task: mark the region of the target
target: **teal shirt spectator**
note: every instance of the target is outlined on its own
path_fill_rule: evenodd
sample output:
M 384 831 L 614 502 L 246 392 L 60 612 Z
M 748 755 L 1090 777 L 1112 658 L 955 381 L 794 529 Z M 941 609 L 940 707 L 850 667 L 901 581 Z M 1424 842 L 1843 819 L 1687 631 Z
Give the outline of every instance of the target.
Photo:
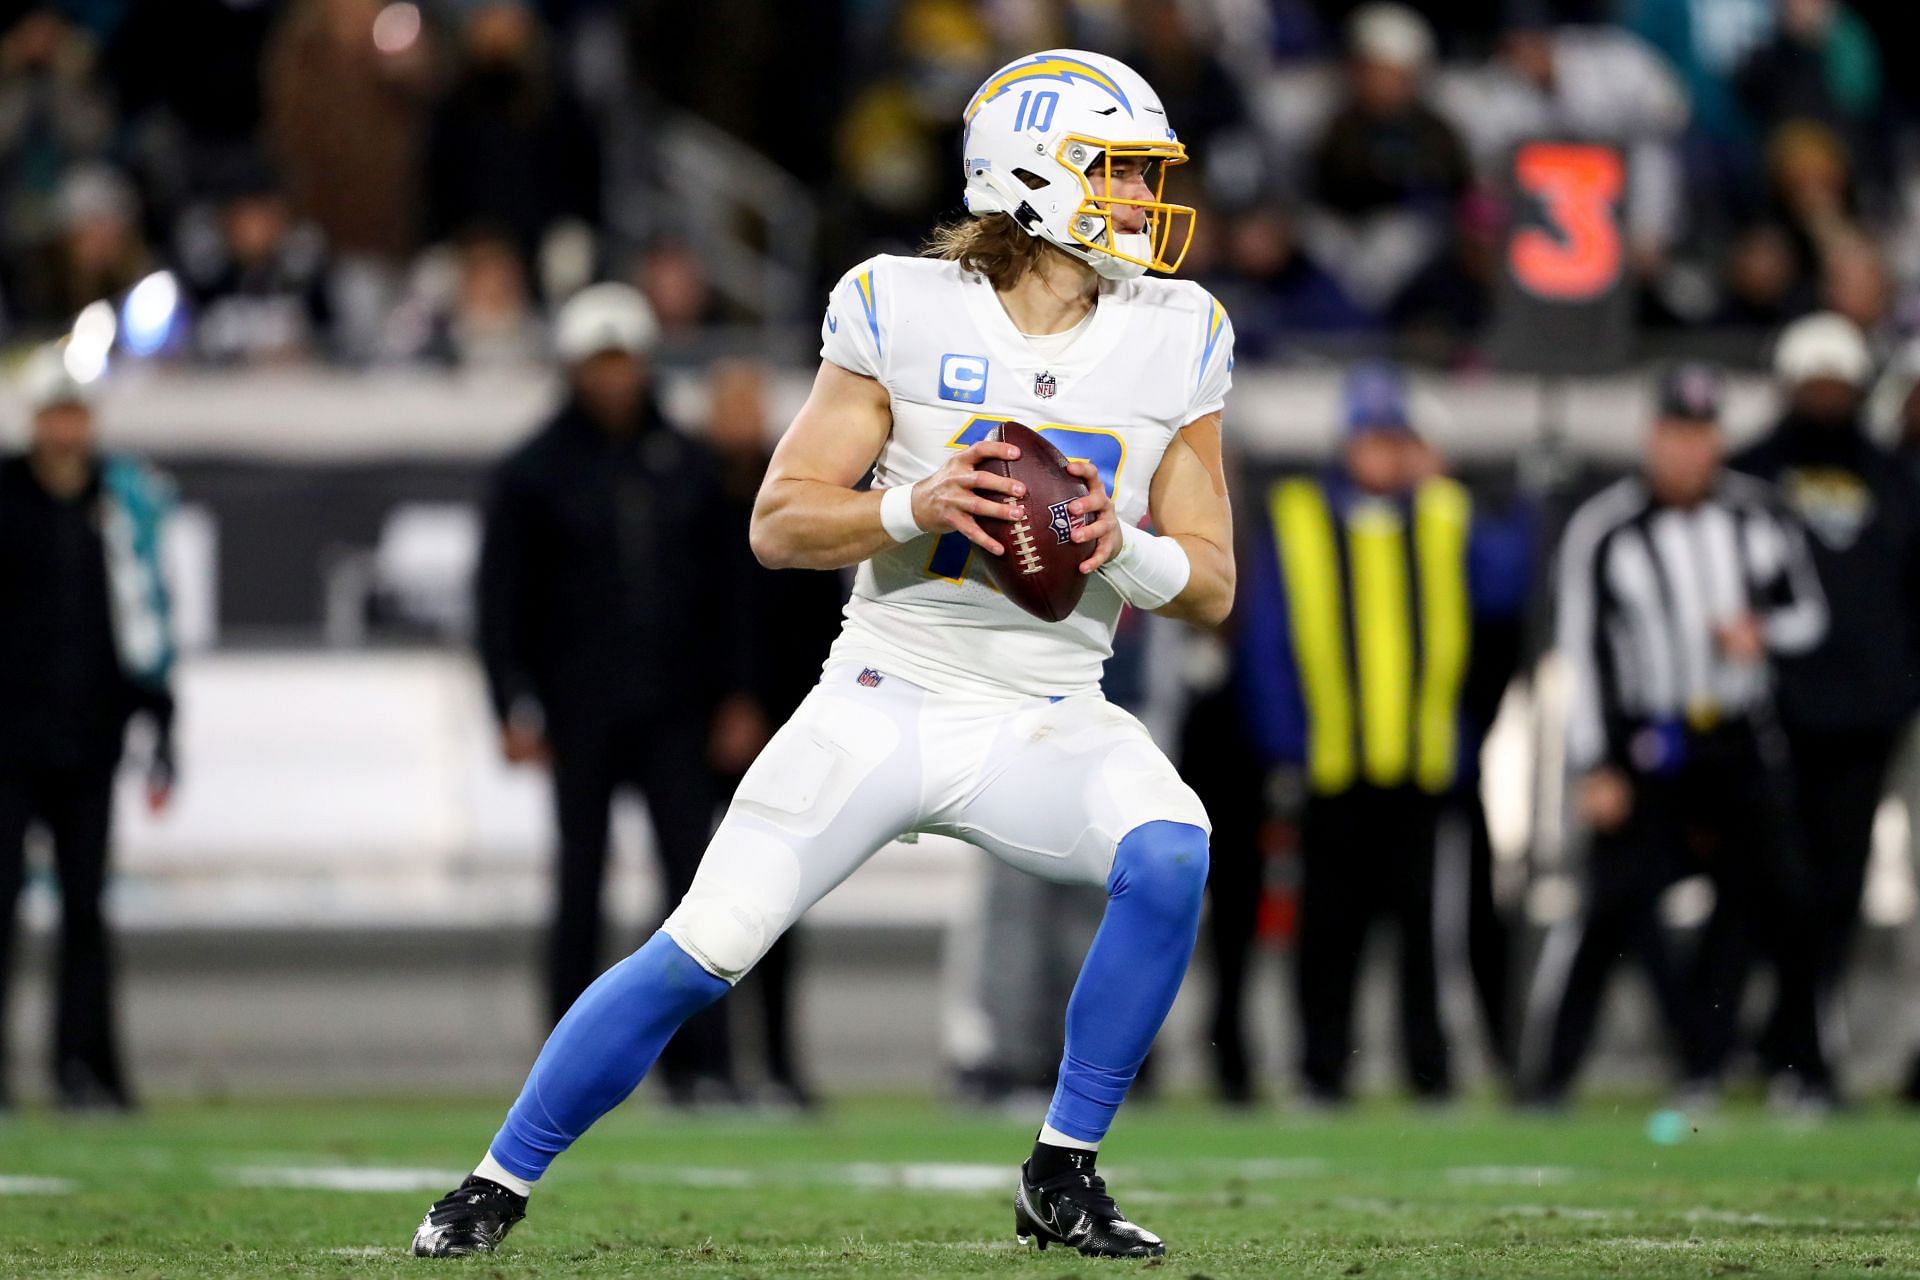
M 1750 54 L 1770 41 L 1776 29 L 1776 0 L 1625 0 L 1620 11 L 1620 23 L 1661 52 L 1682 80 L 1691 103 L 1693 128 L 1711 141 L 1742 142 L 1752 138 L 1753 124 L 1740 104 L 1733 83 L 1734 75 Z
M 132 681 L 150 691 L 166 690 L 176 658 L 170 598 L 161 564 L 161 536 L 163 524 L 177 503 L 173 484 L 155 469 L 124 455 L 108 455 L 102 460 L 101 483 L 106 505 L 102 532 L 107 555 L 115 640 L 123 670 Z

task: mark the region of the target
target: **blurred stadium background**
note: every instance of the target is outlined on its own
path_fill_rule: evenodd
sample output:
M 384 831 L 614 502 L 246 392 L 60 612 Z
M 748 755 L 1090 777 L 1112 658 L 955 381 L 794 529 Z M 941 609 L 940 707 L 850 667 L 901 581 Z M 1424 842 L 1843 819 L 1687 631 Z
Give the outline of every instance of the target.
M 75 376 L 100 379 L 103 441 L 163 465 L 183 497 L 166 548 L 182 642 L 178 803 L 156 818 L 126 780 L 110 900 L 125 955 L 121 999 L 132 1078 L 154 1097 L 515 1088 L 543 1029 L 535 978 L 552 837 L 543 778 L 503 765 L 469 637 L 485 470 L 547 414 L 558 392 L 546 325 L 558 302 L 596 278 L 635 282 L 663 323 L 657 370 L 668 417 L 694 436 L 706 429 L 710 362 L 742 357 L 765 365 L 764 434 L 778 434 L 811 378 L 823 292 L 844 267 L 877 250 L 907 251 L 958 203 L 958 114 L 982 75 L 1017 53 L 1057 45 L 1112 51 L 1156 83 L 1195 159 L 1175 180 L 1203 215 L 1186 270 L 1228 304 L 1240 341 L 1228 436 L 1247 477 L 1324 460 L 1339 437 L 1341 372 L 1360 355 L 1410 361 L 1416 421 L 1452 465 L 1492 492 L 1520 490 L 1562 507 L 1585 475 L 1629 466 L 1650 405 L 1645 369 L 1668 355 L 1709 355 L 1737 368 L 1728 420 L 1739 440 L 1773 416 L 1765 353 L 1781 323 L 1823 307 L 1855 319 L 1888 369 L 1874 424 L 1894 440 L 1920 313 L 1920 107 L 1899 74 L 1912 8 L 1895 0 L 1491 0 L 1366 10 L 1334 0 L 849 0 L 828 4 L 588 0 L 3 0 L 0 24 L 0 339 L 15 356 L 63 335 Z M 803 1056 L 823 1091 L 934 1088 L 974 1035 L 963 973 L 983 900 L 983 854 L 933 839 L 888 850 L 810 917 L 800 995 Z M 1627 161 L 1617 271 L 1580 303 L 1587 342 L 1540 339 L 1503 259 L 1516 145 L 1535 136 L 1600 141 Z M 1562 861 L 1551 679 L 1512 692 L 1488 749 L 1486 785 L 1504 904 L 1530 943 L 1575 901 Z M 1885 1087 L 1911 1049 L 1915 898 L 1906 810 L 1890 800 L 1879 821 L 1852 1012 L 1854 1078 Z M 1218 641 L 1155 622 L 1144 629 L 1146 718 L 1168 742 L 1226 659 Z M 36 1097 L 54 894 L 44 868 L 28 885 L 25 983 L 12 1007 L 13 1078 Z M 1255 1015 L 1263 1077 L 1280 1089 L 1294 1051 L 1285 985 L 1287 865 L 1276 858 Z M 611 910 L 631 940 L 661 911 L 642 812 L 617 823 Z M 1204 1084 L 1206 966 L 1197 963 L 1159 1052 L 1161 1086 Z M 1627 1002 L 1609 1018 L 1596 1075 L 1635 1084 L 1660 1080 L 1658 1037 L 1644 1008 Z M 1352 102 L 1428 104 L 1398 157 L 1349 139 Z M 1368 1078 L 1392 1078 L 1385 990 L 1366 996 Z M 0 417 L 18 445 L 26 406 L 4 390 Z M 1680 892 L 1674 919 L 1702 917 L 1698 892 Z M 1459 1045 L 1479 1042 L 1454 993 Z

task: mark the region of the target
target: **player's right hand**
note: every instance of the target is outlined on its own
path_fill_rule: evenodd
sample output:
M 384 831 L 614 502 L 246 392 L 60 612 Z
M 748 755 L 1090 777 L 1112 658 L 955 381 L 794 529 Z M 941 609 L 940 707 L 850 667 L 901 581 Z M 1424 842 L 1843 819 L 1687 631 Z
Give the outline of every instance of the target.
M 980 470 L 979 465 L 990 457 L 1012 461 L 1021 453 L 1016 446 L 994 441 L 982 441 L 952 455 L 940 469 L 912 487 L 912 511 L 918 527 L 929 532 L 958 531 L 975 545 L 994 555 L 1003 554 L 1004 547 L 980 528 L 978 516 L 1017 521 L 1022 513 L 1017 505 L 1000 499 L 1024 497 L 1025 486 L 1016 481 Z

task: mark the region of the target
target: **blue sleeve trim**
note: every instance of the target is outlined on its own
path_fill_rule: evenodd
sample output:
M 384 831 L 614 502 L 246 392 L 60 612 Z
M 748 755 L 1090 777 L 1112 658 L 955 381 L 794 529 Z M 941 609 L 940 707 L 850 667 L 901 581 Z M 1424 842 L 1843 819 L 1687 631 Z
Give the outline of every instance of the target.
M 1205 336 L 1202 356 L 1196 376 L 1196 388 L 1203 379 L 1222 335 L 1226 330 L 1226 313 L 1222 304 L 1209 295 L 1210 309 Z
M 867 322 L 875 344 L 876 354 L 884 355 L 877 310 L 877 291 L 874 281 L 874 272 L 871 267 L 855 276 L 855 284 Z

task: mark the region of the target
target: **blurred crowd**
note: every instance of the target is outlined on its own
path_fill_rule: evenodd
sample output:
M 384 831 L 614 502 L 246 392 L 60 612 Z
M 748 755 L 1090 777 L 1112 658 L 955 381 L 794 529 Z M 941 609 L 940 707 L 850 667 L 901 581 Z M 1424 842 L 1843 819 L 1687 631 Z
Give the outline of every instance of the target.
M 3 0 L 0 35 L 0 335 L 55 336 L 102 298 L 117 306 L 122 350 L 221 364 L 293 359 L 493 366 L 546 358 L 544 319 L 554 304 L 594 279 L 636 283 L 673 340 L 728 321 L 797 325 L 807 316 L 755 314 L 742 292 L 717 289 L 714 245 L 739 232 L 675 196 L 658 144 L 672 120 L 700 119 L 796 177 L 825 229 L 809 255 L 823 278 L 876 248 L 910 248 L 957 207 L 959 115 L 982 76 L 1013 55 L 1055 45 L 1122 55 L 1158 87 L 1196 161 L 1174 172 L 1176 194 L 1206 212 L 1185 272 L 1213 287 L 1234 315 L 1242 354 L 1257 358 L 1332 339 L 1470 363 L 1495 293 L 1513 144 L 1543 136 L 1608 142 L 1627 157 L 1626 256 L 1640 322 L 1650 331 L 1711 326 L 1762 333 L 1818 307 L 1842 312 L 1884 346 L 1914 323 L 1920 272 L 1917 104 L 1887 67 L 1901 7 L 1890 0 L 1412 0 L 1061 0 L 1032 4 L 926 0 L 776 7 L 745 0 L 686 7 L 569 0 Z
M 129 1101 L 110 1027 L 101 920 L 108 788 L 128 715 L 170 720 L 170 646 L 142 656 L 121 598 L 146 599 L 162 488 L 92 451 L 90 352 L 230 368 L 291 362 L 565 369 L 566 405 L 493 475 L 480 573 L 479 642 L 508 760 L 551 766 L 560 851 L 547 1003 L 556 1018 L 599 968 L 608 804 L 618 788 L 646 793 L 672 897 L 691 876 L 713 807 L 809 685 L 838 613 L 837 583 L 748 565 L 743 531 L 771 432 L 764 366 L 715 363 L 704 433 L 668 431 L 650 380 L 656 364 L 735 324 L 809 329 L 812 316 L 759 313 L 720 283 L 717 228 L 676 203 L 663 135 L 696 118 L 791 174 L 815 210 L 822 278 L 877 248 L 909 251 L 958 204 L 959 117 L 977 83 L 1011 55 L 1056 45 L 1115 51 L 1155 84 L 1196 161 L 1175 171 L 1172 196 L 1204 211 L 1186 268 L 1228 306 L 1242 357 L 1271 360 L 1334 342 L 1471 366 L 1498 296 L 1513 147 L 1538 136 L 1610 142 L 1624 157 L 1624 263 L 1642 331 L 1743 333 L 1772 364 L 1785 412 L 1760 450 L 1727 459 L 1718 371 L 1681 367 L 1665 377 L 1637 476 L 1587 503 L 1589 539 L 1546 536 L 1571 505 L 1458 484 L 1425 439 L 1396 367 L 1354 365 L 1340 447 L 1324 469 L 1241 492 L 1243 585 L 1220 681 L 1189 708 L 1180 756 L 1215 819 L 1212 1050 L 1221 1094 L 1247 1102 L 1262 1074 L 1242 1023 L 1255 936 L 1295 938 L 1299 1068 L 1308 1095 L 1330 1107 L 1350 1096 L 1358 963 L 1376 923 L 1400 936 L 1401 1042 L 1412 1090 L 1442 1101 L 1458 1075 L 1439 1006 L 1444 972 L 1470 971 L 1491 1056 L 1524 1098 L 1554 1106 L 1575 1086 L 1614 959 L 1634 952 L 1656 980 L 1682 1086 L 1707 1095 L 1746 1060 L 1806 1104 L 1842 1102 L 1845 1049 L 1828 1033 L 1852 941 L 1873 818 L 1886 787 L 1920 793 L 1910 726 L 1920 702 L 1920 360 L 1890 358 L 1920 324 L 1920 115 L 1886 65 L 1900 6 L 1889 0 L 1484 0 L 1463 4 L 1281 0 L 871 0 L 839 6 L 543 0 L 0 0 L 0 345 L 75 338 L 30 363 L 31 449 L 0 473 L 17 490 L 8 545 L 53 548 L 88 570 L 0 580 L 17 613 L 53 622 L 10 632 L 8 672 L 66 671 L 53 711 L 16 699 L 0 733 L 0 854 L 31 821 L 65 821 L 74 955 L 55 1056 L 61 1090 L 76 1105 Z M 1566 753 L 1586 891 L 1535 965 L 1511 902 L 1496 901 L 1478 748 L 1550 611 L 1563 664 L 1597 668 L 1587 756 L 1543 733 L 1544 776 Z M 988 964 L 974 980 L 981 1034 L 951 1055 L 964 1092 L 1037 1085 L 1058 1051 L 1031 1052 L 1046 983 L 996 990 Z M 995 881 L 981 953 L 1022 974 L 1070 975 L 1076 906 Z M 769 1075 L 791 1102 L 809 1098 L 791 1049 L 791 953 L 775 952 L 761 977 Z M 724 1027 L 693 1030 L 666 1074 L 684 1101 L 735 1091 Z M 1655 909 L 1674 882 L 1706 876 L 1716 914 L 1678 939 Z M 1772 968 L 1781 995 L 1757 1037 L 1733 1025 L 1750 968 Z M 669 581 L 655 548 L 683 542 L 738 551 Z M 1136 622 L 1108 676 L 1116 702 L 1143 680 Z M 652 601 L 700 594 L 708 632 L 677 631 Z M 777 653 L 740 647 L 738 617 L 783 619 Z M 87 727 L 50 773 L 41 726 Z M 150 786 L 164 804 L 173 765 L 161 731 Z M 19 890 L 19 858 L 0 866 L 0 908 Z

